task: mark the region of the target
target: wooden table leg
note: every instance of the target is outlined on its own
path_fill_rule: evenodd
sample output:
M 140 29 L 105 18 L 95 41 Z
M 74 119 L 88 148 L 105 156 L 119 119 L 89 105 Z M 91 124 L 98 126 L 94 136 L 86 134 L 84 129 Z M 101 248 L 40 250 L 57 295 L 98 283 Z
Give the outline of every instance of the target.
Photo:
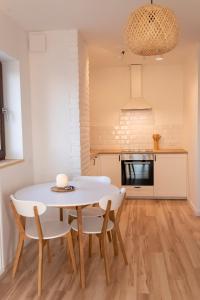
M 59 209 L 60 219 L 60 221 L 63 222 L 63 209 L 61 206 Z M 63 242 L 64 240 L 62 236 L 60 240 L 61 245 L 63 245 Z
M 114 228 L 112 230 L 112 238 L 114 251 L 114 255 L 117 256 L 118 256 L 118 246 L 117 239 L 117 235 L 115 227 L 115 226 L 114 224 Z M 111 220 L 115 225 L 115 215 L 114 211 L 111 211 L 110 214 L 110 218 Z
M 60 217 L 60 221 L 63 221 L 63 208 L 61 208 L 63 207 L 59 208 Z
M 85 275 L 84 258 L 83 240 L 82 231 L 82 211 L 80 206 L 78 206 L 77 208 L 76 206 L 77 213 L 78 231 L 78 235 L 79 251 L 80 269 L 80 277 L 81 287 L 84 288 L 85 288 L 86 284 L 85 283 Z

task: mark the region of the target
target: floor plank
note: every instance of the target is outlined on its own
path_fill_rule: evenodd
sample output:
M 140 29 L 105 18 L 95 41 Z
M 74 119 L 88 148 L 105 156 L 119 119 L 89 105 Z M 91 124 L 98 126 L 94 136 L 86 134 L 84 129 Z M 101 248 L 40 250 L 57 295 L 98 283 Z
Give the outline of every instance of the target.
M 195 217 L 186 201 L 127 200 L 125 206 L 120 225 L 128 257 L 129 265 L 125 267 L 121 252 L 118 257 L 114 257 L 111 242 L 108 247 L 111 276 L 111 284 L 106 286 L 103 260 L 99 256 L 98 239 L 94 239 L 92 258 L 88 258 L 88 239 L 84 236 L 84 249 L 86 272 L 86 289 L 80 289 L 79 275 L 73 275 L 69 260 L 66 256 L 66 252 L 64 246 L 60 244 L 60 240 L 50 242 L 52 254 L 52 261 L 49 265 L 45 251 L 43 294 L 40 299 L 57 300 L 70 300 L 74 299 L 81 300 L 91 299 L 100 300 L 173 300 L 200 300 L 200 218 Z M 37 243 L 31 243 L 25 250 L 15 279 L 11 280 L 11 270 L 0 279 L 0 300 L 14 300 L 37 299 Z M 75 252 L 78 261 L 78 248 L 76 244 Z

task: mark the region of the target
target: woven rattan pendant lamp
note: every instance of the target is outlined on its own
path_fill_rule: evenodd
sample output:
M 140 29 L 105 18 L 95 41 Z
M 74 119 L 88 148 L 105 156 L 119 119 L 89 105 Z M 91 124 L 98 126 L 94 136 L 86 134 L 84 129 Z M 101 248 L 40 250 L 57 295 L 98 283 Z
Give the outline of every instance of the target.
M 149 56 L 160 55 L 166 53 L 170 51 L 177 45 L 178 37 L 179 32 L 175 15 L 170 9 L 153 3 L 153 0 L 151 0 L 151 4 L 143 6 L 139 8 L 132 12 L 128 19 L 128 23 L 125 29 L 125 41 L 129 49 L 134 53 L 138 55 L 145 56 Z

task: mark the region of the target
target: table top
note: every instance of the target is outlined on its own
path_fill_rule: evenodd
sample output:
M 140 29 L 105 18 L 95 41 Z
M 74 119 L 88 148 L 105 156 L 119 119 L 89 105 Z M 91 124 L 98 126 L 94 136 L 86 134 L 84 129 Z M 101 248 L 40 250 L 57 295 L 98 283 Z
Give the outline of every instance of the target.
M 15 194 L 16 199 L 21 200 L 34 201 L 38 201 L 43 203 L 49 207 L 59 207 L 78 206 L 94 204 L 99 202 L 100 198 L 106 195 L 110 195 L 120 190 L 117 187 L 111 184 L 99 183 L 100 182 L 83 181 L 70 181 L 69 184 L 75 186 L 75 191 L 69 192 L 55 192 L 51 191 L 51 187 L 55 186 L 55 182 L 51 182 L 29 186 L 17 191 Z

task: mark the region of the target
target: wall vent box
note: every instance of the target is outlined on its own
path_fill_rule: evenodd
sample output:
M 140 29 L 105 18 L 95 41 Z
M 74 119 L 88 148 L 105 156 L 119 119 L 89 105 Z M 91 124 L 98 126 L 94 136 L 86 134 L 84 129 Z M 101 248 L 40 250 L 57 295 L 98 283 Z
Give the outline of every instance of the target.
M 46 35 L 43 33 L 30 33 L 29 36 L 29 48 L 30 52 L 46 52 Z

